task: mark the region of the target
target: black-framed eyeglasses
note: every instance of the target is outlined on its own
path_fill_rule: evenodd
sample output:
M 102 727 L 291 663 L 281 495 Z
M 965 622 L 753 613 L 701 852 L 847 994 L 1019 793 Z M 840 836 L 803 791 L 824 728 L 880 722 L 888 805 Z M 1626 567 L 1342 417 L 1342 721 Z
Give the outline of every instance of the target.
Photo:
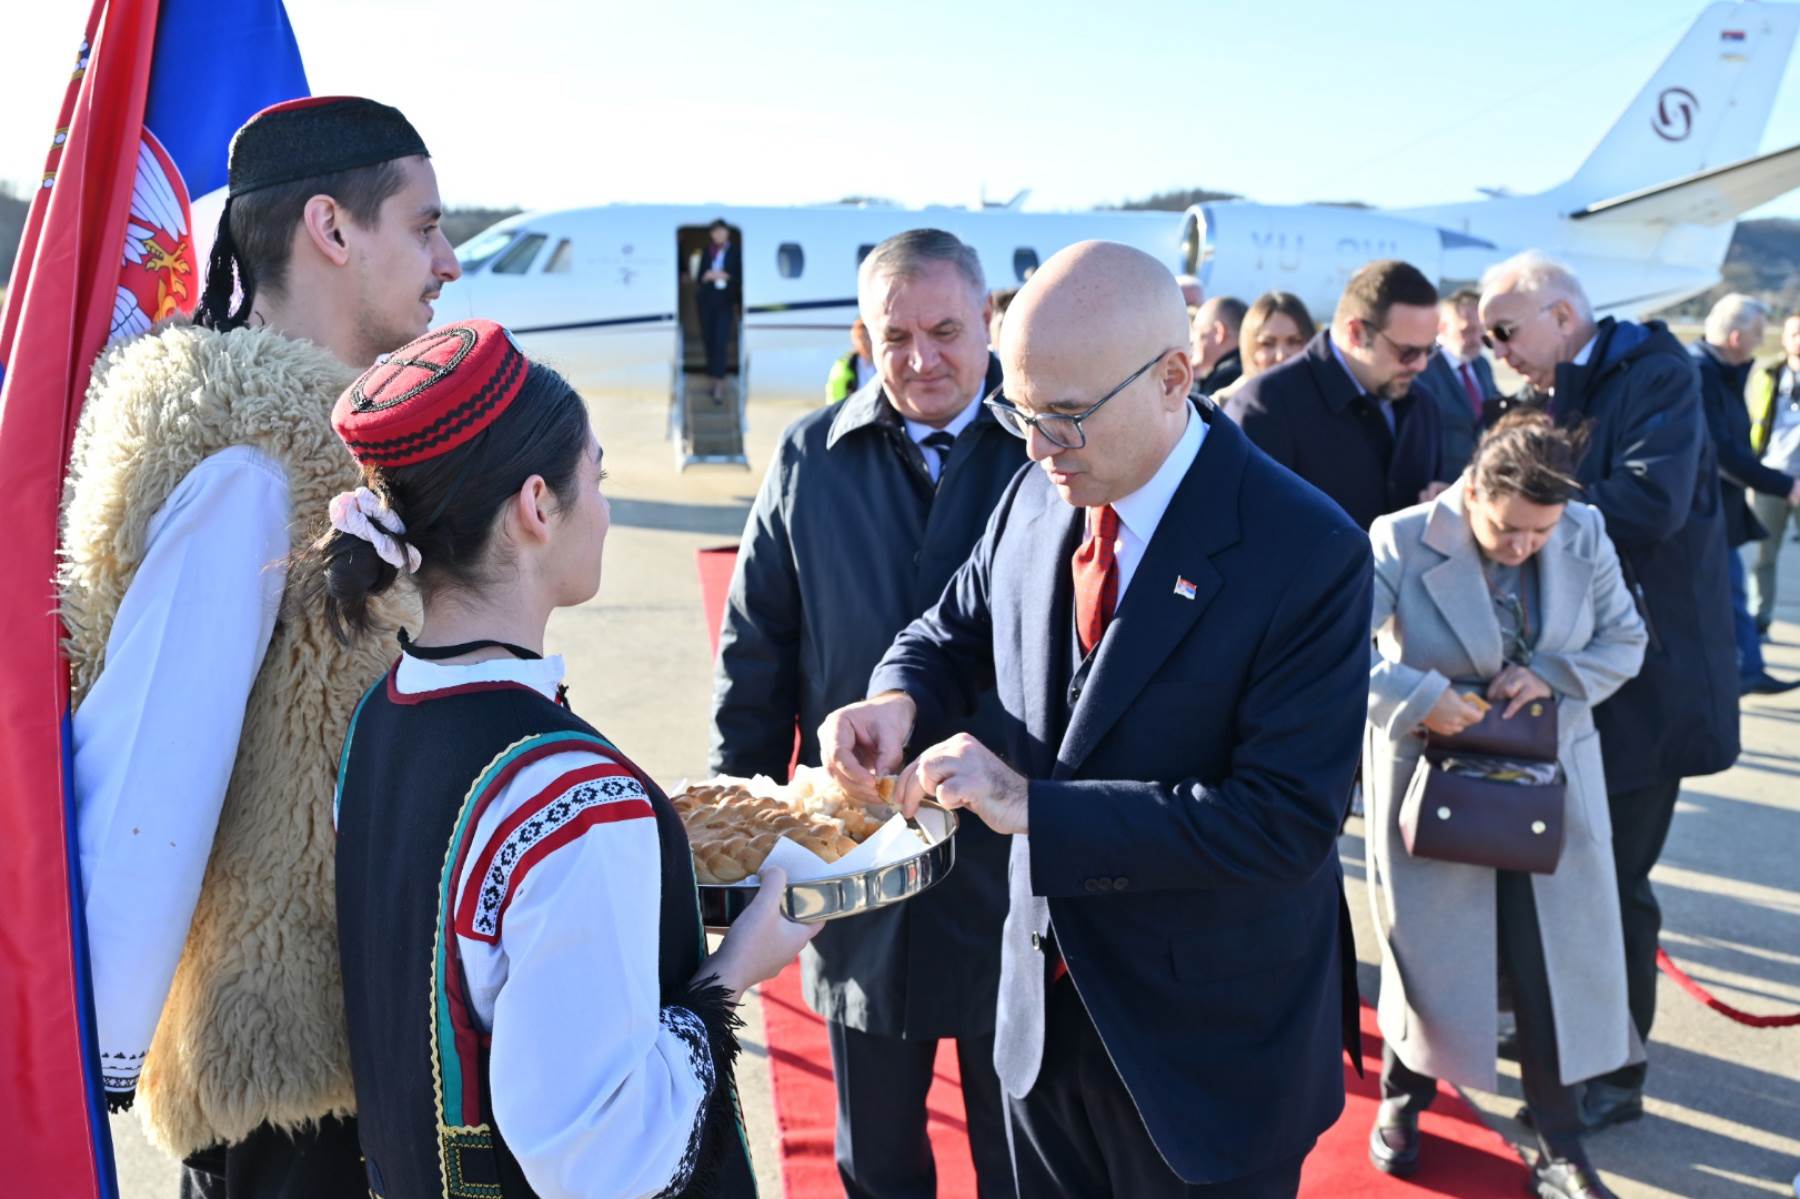
M 1025 440 L 1033 429 L 1053 445 L 1063 449 L 1077 450 L 1085 447 L 1084 422 L 1170 354 L 1186 347 L 1173 347 L 1163 351 L 1138 368 L 1094 403 L 1078 414 L 1051 413 L 1036 415 L 1026 414 L 1002 396 L 1003 387 L 997 388 L 983 400 L 1003 429 Z
M 1498 323 L 1485 330 L 1482 338 L 1484 346 L 1491 350 L 1497 345 L 1506 345 L 1516 336 L 1524 322 L 1520 322 L 1509 326 L 1504 323 Z M 1557 301 L 1552 301 L 1541 306 L 1534 315 L 1540 315 L 1553 307 Z
M 1398 342 L 1382 329 L 1374 327 L 1373 332 L 1389 344 L 1395 353 L 1401 366 L 1410 366 L 1416 362 L 1428 361 L 1431 355 L 1435 353 L 1438 347 L 1435 342 L 1423 347 Z

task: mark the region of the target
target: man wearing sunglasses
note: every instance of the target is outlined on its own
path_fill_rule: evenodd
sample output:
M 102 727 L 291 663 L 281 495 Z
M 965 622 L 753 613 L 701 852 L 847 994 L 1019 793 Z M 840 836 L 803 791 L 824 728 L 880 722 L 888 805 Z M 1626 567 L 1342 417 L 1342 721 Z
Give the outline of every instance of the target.
M 996 687 L 1007 716 L 1000 738 L 955 737 L 926 747 L 901 776 L 897 803 L 912 811 L 927 794 L 1011 839 L 1010 904 L 1004 932 L 995 1058 L 1004 1088 L 1020 1196 L 1293 1197 L 1305 1154 L 1343 1108 L 1342 1048 L 1356 1039 L 1354 972 L 1336 843 L 1365 721 L 1372 572 L 1368 540 L 1335 505 L 1263 456 L 1213 404 L 1192 401 L 1185 310 L 1174 277 L 1152 257 L 1116 243 L 1088 242 L 1060 251 L 1020 290 L 1001 332 L 1005 388 L 988 405 L 1040 468 L 1016 476 L 973 553 L 932 609 L 902 632 L 869 681 L 870 700 L 833 713 L 819 733 L 829 766 L 846 787 L 867 795 L 877 773 L 900 768 L 912 731 L 968 712 L 986 686 Z
M 1726 560 L 1728 549 L 1716 459 L 1705 421 L 1699 377 L 1687 351 L 1660 321 L 1597 320 L 1574 273 L 1534 250 L 1493 266 L 1482 279 L 1480 316 L 1496 355 L 1529 381 L 1560 425 L 1591 424 L 1590 448 L 1579 469 L 1583 499 L 1601 511 L 1651 638 L 1641 672 L 1593 711 L 1602 753 L 1620 900 L 1630 1009 L 1639 1035 L 1647 1044 L 1655 1011 L 1660 910 L 1648 879 L 1669 831 L 1682 778 L 1726 770 L 1739 754 L 1738 679 Z M 1589 1083 L 1583 1097 L 1583 1116 L 1591 1129 L 1641 1117 L 1645 1065 L 1640 1062 Z
M 1418 269 L 1398 259 L 1371 262 L 1351 277 L 1340 299 L 1331 327 L 1314 336 L 1304 353 L 1245 383 L 1238 394 L 1243 430 L 1260 449 L 1332 498 L 1365 530 L 1380 516 L 1435 496 L 1446 484 L 1441 464 L 1442 418 L 1432 394 L 1412 386 L 1436 352 L 1438 292 Z

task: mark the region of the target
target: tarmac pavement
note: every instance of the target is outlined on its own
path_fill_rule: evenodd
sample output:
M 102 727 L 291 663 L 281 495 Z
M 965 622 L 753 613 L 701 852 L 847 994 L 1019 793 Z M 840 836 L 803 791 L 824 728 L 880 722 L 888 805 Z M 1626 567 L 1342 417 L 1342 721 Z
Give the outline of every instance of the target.
M 604 453 L 613 517 L 600 596 L 587 605 L 555 614 L 548 646 L 568 659 L 571 704 L 666 785 L 705 773 L 712 667 L 694 560 L 697 548 L 734 542 L 781 428 L 807 410 L 804 406 L 752 403 L 747 441 L 753 470 L 713 467 L 677 472 L 660 403 L 605 401 L 590 405 Z M 1800 1010 L 1800 698 L 1797 694 L 1744 702 L 1744 755 L 1728 773 L 1694 781 L 1684 790 L 1667 850 L 1654 877 L 1665 912 L 1664 946 L 1692 975 L 1728 1002 L 1760 1013 Z M 1652 1044 L 1646 1118 L 1590 1138 L 1590 1153 L 1625 1199 L 1710 1199 L 1714 1196 L 1789 1196 L 1800 1164 L 1800 1028 L 1764 1031 L 1731 1024 L 1664 980 Z M 775 1132 L 759 1001 L 746 1003 L 746 1051 L 739 1063 L 740 1092 L 762 1194 L 780 1197 Z M 124 1199 L 170 1199 L 177 1194 L 176 1165 L 146 1144 L 132 1116 L 112 1119 Z M 1768 669 L 1781 677 L 1800 677 L 1800 546 L 1789 545 L 1783 559 L 1783 594 Z M 1360 821 L 1353 821 L 1342 842 L 1366 994 L 1373 998 L 1376 973 L 1363 883 Z M 1487 1121 L 1520 1146 L 1529 1133 L 1510 1118 L 1520 1101 L 1515 1065 L 1502 1061 L 1502 1093 L 1468 1093 Z

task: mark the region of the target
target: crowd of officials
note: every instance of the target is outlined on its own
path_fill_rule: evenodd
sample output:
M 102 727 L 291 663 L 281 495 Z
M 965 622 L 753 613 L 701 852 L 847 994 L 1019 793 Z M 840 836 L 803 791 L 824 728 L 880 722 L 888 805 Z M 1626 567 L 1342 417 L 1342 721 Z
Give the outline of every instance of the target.
M 486 319 L 431 327 L 433 298 L 458 274 L 425 141 L 396 109 L 354 96 L 278 103 L 240 129 L 198 312 L 115 347 L 96 365 L 66 484 L 57 596 L 71 672 L 73 773 L 95 1035 L 108 1107 L 137 1107 L 157 1144 L 183 1159 L 183 1198 L 754 1195 L 732 1074 L 742 996 L 804 952 L 807 999 L 829 1024 L 841 1178 L 854 1199 L 935 1195 L 925 1104 L 939 1041 L 954 1040 L 981 1196 L 1294 1197 L 1311 1147 L 1344 1109 L 1343 1055 L 1361 1067 L 1356 958 L 1337 845 L 1360 774 L 1381 971 L 1382 1101 L 1367 1144 L 1375 1167 L 1402 1176 L 1420 1161 L 1419 1115 L 1443 1079 L 1492 1087 L 1503 991 L 1539 1151 L 1531 1176 L 1540 1199 L 1604 1199 L 1582 1136 L 1643 1113 L 1660 915 L 1650 881 L 1683 782 L 1736 759 L 1740 693 L 1777 691 L 1756 650 L 1772 613 L 1775 553 L 1800 491 L 1800 318 L 1784 327 L 1785 363 L 1755 368 L 1764 310 L 1729 296 L 1691 351 L 1660 325 L 1596 318 L 1577 278 L 1535 252 L 1509 259 L 1449 298 L 1406 262 L 1375 261 L 1353 275 L 1323 330 L 1292 295 L 1210 300 L 1138 249 L 1085 241 L 1053 255 L 1014 295 L 990 296 L 976 253 L 949 233 L 918 228 L 877 245 L 858 269 L 859 340 L 836 401 L 786 430 L 749 516 L 721 627 L 709 757 L 718 774 L 781 776 L 797 752 L 858 796 L 962 809 L 955 872 L 914 899 L 821 928 L 786 919 L 776 867 L 715 948 L 702 935 L 688 834 L 669 796 L 568 702 L 561 659 L 543 652 L 550 613 L 596 595 L 609 522 L 601 444 L 575 389 Z M 1479 727 L 1545 728 L 1558 715 L 1540 766 L 1560 780 L 1558 859 L 1519 867 L 1425 851 L 1413 796 L 1440 746 Z M 711 237 L 698 279 L 728 297 L 738 268 L 728 237 Z M 1502 395 L 1483 344 L 1526 384 Z M 1736 554 L 1763 535 L 1754 573 Z
M 1783 358 L 1754 362 L 1769 316 L 1755 299 L 1731 294 L 1713 306 L 1700 339 L 1683 347 L 1662 323 L 1596 317 L 1578 278 L 1561 264 L 1533 251 L 1495 265 L 1479 283 L 1442 294 L 1419 270 L 1402 261 L 1372 261 L 1349 280 L 1327 327 L 1294 295 L 1270 291 L 1248 303 L 1181 280 L 1188 313 L 1186 350 L 1196 422 L 1226 417 L 1266 456 L 1330 499 L 1373 544 L 1373 642 L 1358 797 L 1367 796 L 1371 903 L 1383 961 L 1379 1010 L 1385 1048 L 1379 1113 L 1368 1146 L 1376 1167 L 1401 1176 L 1416 1169 L 1436 1078 L 1492 1089 L 1496 1053 L 1519 1060 L 1544 1194 L 1606 1195 L 1582 1148 L 1582 1135 L 1642 1115 L 1661 912 L 1648 879 L 1668 832 L 1682 779 L 1729 767 L 1737 755 L 1740 694 L 1776 694 L 1797 685 L 1771 678 L 1759 642 L 1769 636 L 1777 554 L 1800 493 L 1800 314 L 1783 325 Z M 858 347 L 833 376 L 868 373 L 862 387 L 790 430 L 755 506 L 726 620 L 719 666 L 714 765 L 732 773 L 774 769 L 788 750 L 789 705 L 766 701 L 797 691 L 802 760 L 842 765 L 857 755 L 819 742 L 821 716 L 898 674 L 887 645 L 921 610 L 940 622 L 998 527 L 978 515 L 1018 503 L 1015 470 L 1026 457 L 1043 463 L 1061 490 L 1059 449 L 1082 446 L 1080 426 L 1119 390 L 1071 409 L 1074 438 L 1056 439 L 1043 428 L 1059 409 L 1000 386 L 1006 288 L 982 306 L 975 257 L 944 233 L 914 232 L 890 242 L 865 271 Z M 813 1005 L 830 1021 L 839 1084 L 838 1164 L 852 1196 L 931 1193 L 922 1096 L 932 1047 L 918 1037 L 958 1038 L 983 1194 L 1006 1192 L 1001 1162 L 982 1158 L 995 1084 L 985 1068 L 970 1069 L 992 1035 L 992 1009 L 968 1003 L 966 1019 L 924 1021 L 933 1008 L 993 988 L 993 958 L 978 949 L 1003 918 L 1005 874 L 985 875 L 983 822 L 966 822 L 974 867 L 935 896 L 827 934 L 806 953 Z M 1566 850 L 1545 874 L 1416 859 L 1402 842 L 1400 806 L 1429 735 L 1453 736 L 1480 720 L 1490 701 L 1515 710 L 1528 699 L 1557 703 L 1556 759 L 1566 780 Z M 1005 688 L 969 695 L 967 710 L 920 704 L 906 760 L 955 731 L 993 745 Z M 832 555 L 795 543 L 795 529 L 822 538 L 820 512 L 849 505 L 878 534 L 825 567 Z M 895 295 L 932 284 L 962 343 L 893 325 Z M 1141 491 L 1107 505 L 1123 525 L 1090 529 L 1082 548 L 1115 537 L 1121 554 Z M 1068 697 L 1079 697 L 1091 647 L 1075 645 Z M 935 406 L 920 404 L 919 377 L 955 383 Z M 870 428 L 852 462 L 845 436 Z M 1039 739 L 1054 747 L 1067 733 L 1053 722 Z

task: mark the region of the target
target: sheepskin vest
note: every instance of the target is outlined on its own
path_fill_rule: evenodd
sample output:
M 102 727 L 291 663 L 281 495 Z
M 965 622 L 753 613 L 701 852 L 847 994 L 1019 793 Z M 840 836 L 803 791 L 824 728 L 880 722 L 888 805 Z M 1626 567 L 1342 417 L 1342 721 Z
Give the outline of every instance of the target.
M 248 700 L 237 754 L 187 941 L 139 1080 L 138 1105 L 153 1141 L 176 1155 L 243 1139 L 264 1122 L 288 1129 L 354 1110 L 337 941 L 331 808 L 337 758 L 358 696 L 387 667 L 391 642 L 379 637 L 345 648 L 330 633 L 321 612 L 286 603 Z M 264 330 L 239 329 L 225 334 L 174 323 L 110 351 L 97 365 L 79 426 L 64 501 L 63 557 L 58 580 L 76 706 L 100 674 L 112 622 L 146 550 L 147 526 L 182 479 L 207 456 L 231 446 L 251 445 L 284 466 L 295 544 L 319 524 L 333 495 L 358 483 L 358 470 L 329 425 L 329 411 L 355 374 L 321 347 Z M 377 607 L 382 624 L 418 623 L 411 591 Z

